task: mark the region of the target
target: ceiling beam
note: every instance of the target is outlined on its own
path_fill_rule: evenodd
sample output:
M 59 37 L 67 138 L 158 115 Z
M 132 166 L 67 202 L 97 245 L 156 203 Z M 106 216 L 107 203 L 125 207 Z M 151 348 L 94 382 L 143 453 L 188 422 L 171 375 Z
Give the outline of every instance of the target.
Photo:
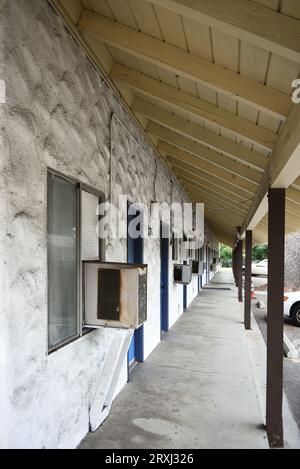
M 193 117 L 199 118 L 225 129 L 229 130 L 242 138 L 245 138 L 269 150 L 273 150 L 275 144 L 277 140 L 277 134 L 270 130 L 255 124 L 245 119 L 217 106 L 196 97 L 191 94 L 181 91 L 174 87 L 161 82 L 122 65 L 115 64 L 112 69 L 110 76 L 115 81 L 122 82 L 126 84 L 131 88 L 140 92 L 147 96 L 157 99 L 171 105 Z
M 208 224 L 215 235 L 219 241 L 220 242 L 230 247 L 233 247 L 235 240 L 235 233 L 233 233 L 231 229 L 231 231 L 224 230 L 224 228 L 215 223 L 211 220 L 207 220 Z
M 238 226 L 241 224 L 242 220 L 240 217 L 232 215 L 224 214 L 217 214 L 213 211 L 209 209 L 205 209 L 205 214 L 203 215 L 207 218 L 209 218 L 212 220 L 218 221 L 224 226 L 226 226 L 233 230 Z
M 209 174 L 209 172 L 206 172 L 194 165 L 186 163 L 168 153 L 167 159 L 171 164 L 171 166 L 190 173 L 198 178 L 199 180 L 204 181 L 213 188 L 221 188 L 227 193 L 229 198 L 234 197 L 241 201 L 249 200 L 254 198 L 254 193 L 250 193 L 243 190 L 237 185 L 235 186 L 229 183 L 224 179 Z M 181 150 L 178 151 L 181 152 Z
M 295 203 L 287 198 L 286 199 L 286 211 L 291 214 L 295 217 L 296 217 L 300 219 L 300 209 L 299 204 Z M 300 224 L 299 226 L 299 232 L 300 230 Z
M 190 166 L 190 170 L 192 171 L 196 168 L 206 172 L 207 174 L 207 179 L 209 180 L 211 175 L 218 177 L 218 178 L 242 188 L 251 193 L 251 195 L 255 193 L 257 189 L 257 185 L 253 182 L 236 175 L 229 171 L 213 164 L 208 161 L 201 158 L 188 152 L 187 151 L 165 142 L 158 143 L 158 148 L 161 152 L 171 156 L 176 159 L 181 161 L 183 166 L 188 165 Z
M 88 10 L 84 10 L 78 26 L 80 31 L 121 50 L 131 54 L 155 65 L 159 65 L 169 71 L 199 83 L 240 102 L 244 103 L 269 114 L 276 118 L 283 119 L 287 117 L 291 106 L 291 101 L 289 96 L 273 88 L 266 86 L 251 78 L 239 74 L 221 65 L 213 63 L 204 58 L 184 50 L 152 36 L 136 30 Z
M 222 216 L 217 217 L 212 213 L 206 210 L 205 217 L 210 223 L 217 223 L 221 227 L 228 230 L 228 232 L 235 232 L 236 234 L 236 227 L 240 225 L 240 220 L 235 218 L 230 220 L 230 221 L 226 218 Z
M 147 132 L 158 137 L 165 142 L 171 144 L 215 165 L 236 175 L 244 178 L 257 184 L 262 180 L 262 173 L 255 169 L 247 167 L 246 165 L 214 151 L 177 133 L 151 122 L 149 122 L 146 128 Z M 160 147 L 163 151 L 163 142 Z
M 286 191 L 286 198 L 291 201 L 297 204 L 300 204 L 300 191 L 297 190 L 293 188 L 288 188 Z M 299 209 L 300 211 L 300 206 Z
M 233 207 L 245 215 L 249 209 L 247 202 L 241 201 L 235 198 L 230 197 L 230 194 L 224 195 L 218 192 L 212 187 L 208 185 L 206 186 L 202 185 L 201 181 L 196 182 L 191 182 L 189 177 L 193 178 L 193 174 L 183 173 L 179 170 L 181 169 L 174 166 L 173 169 L 174 171 L 180 179 L 185 188 L 191 192 L 195 196 L 208 197 L 214 203 L 221 204 L 219 205 L 225 204 L 229 207 Z
M 242 229 L 246 230 L 255 216 L 258 209 L 265 199 L 268 192 L 269 187 L 274 188 L 287 188 L 287 197 L 298 197 L 299 191 L 289 187 L 300 176 L 300 105 L 295 104 L 282 130 L 275 148 L 268 162 L 268 166 L 258 189 L 250 211 L 244 222 Z M 267 204 L 265 206 L 267 212 Z
M 142 114 L 147 117 L 152 121 L 178 133 L 202 144 L 207 145 L 212 149 L 223 153 L 228 156 L 263 170 L 265 169 L 267 162 L 267 158 L 265 155 L 253 150 L 242 144 L 239 144 L 228 138 L 221 136 L 216 133 L 202 127 L 198 124 L 192 123 L 183 117 L 176 115 L 161 108 L 156 105 L 138 98 L 135 98 L 131 108 L 133 112 Z
M 199 188 L 191 189 L 185 188 L 194 201 L 199 203 L 203 203 L 207 206 L 211 208 L 215 209 L 216 213 L 220 212 L 219 211 L 231 213 L 235 213 L 243 217 L 245 216 L 246 210 L 234 205 L 232 202 L 222 200 L 222 198 L 218 198 L 203 190 L 197 189 Z M 186 183 L 183 182 L 184 188 Z
M 234 199 L 246 206 L 250 209 L 251 202 L 246 202 L 247 200 L 251 200 L 251 196 L 254 197 L 254 195 L 241 189 L 237 187 L 227 183 L 218 178 L 213 176 L 207 177 L 207 173 L 198 169 L 182 164 L 179 160 L 174 159 L 170 156 L 168 156 L 168 160 L 170 164 L 170 168 L 175 167 L 182 172 L 183 171 L 191 176 L 196 176 L 198 184 L 202 184 L 206 188 L 216 192 L 222 192 L 222 196 L 227 198 L 230 202 Z
M 300 63 L 300 20 L 281 14 L 276 11 L 255 2 L 247 0 L 148 0 L 152 3 L 168 9 L 181 15 L 204 24 L 208 25 L 256 46 L 265 49 L 295 62 Z
M 202 180 L 196 175 L 188 171 L 182 169 L 172 165 L 172 169 L 180 180 L 184 181 L 186 187 L 193 189 L 199 188 L 203 188 L 206 190 L 211 191 L 217 196 L 219 196 L 230 203 L 234 204 L 234 203 L 238 204 L 243 207 L 243 206 L 247 208 L 247 199 L 241 200 L 223 190 L 223 188 L 217 187 L 212 187 L 208 181 Z

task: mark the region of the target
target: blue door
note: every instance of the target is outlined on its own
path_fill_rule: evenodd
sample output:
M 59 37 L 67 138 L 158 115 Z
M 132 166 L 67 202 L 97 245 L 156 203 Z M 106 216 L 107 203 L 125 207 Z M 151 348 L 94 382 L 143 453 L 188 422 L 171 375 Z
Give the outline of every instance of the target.
M 183 310 L 184 312 L 187 308 L 187 285 L 183 285 Z
M 131 343 L 129 347 L 128 357 L 129 370 L 136 361 L 140 362 L 144 362 L 144 328 L 142 325 L 139 329 L 135 330 Z M 139 237 L 135 239 L 130 237 L 128 232 L 127 235 L 127 262 L 135 264 L 143 264 L 144 260 L 144 241 L 142 237 Z M 134 219 L 136 215 L 128 215 L 128 227 L 130 222 L 130 221 Z M 129 203 L 128 207 L 131 205 Z
M 163 236 L 163 225 L 161 222 L 160 250 L 161 260 L 160 282 L 161 288 L 160 308 L 161 310 L 161 332 L 169 330 L 169 283 L 169 238 Z

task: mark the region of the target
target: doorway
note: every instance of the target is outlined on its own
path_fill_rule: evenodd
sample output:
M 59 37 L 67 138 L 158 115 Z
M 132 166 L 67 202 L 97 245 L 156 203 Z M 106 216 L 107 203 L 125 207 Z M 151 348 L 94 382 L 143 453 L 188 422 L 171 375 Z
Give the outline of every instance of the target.
M 134 238 L 130 236 L 129 228 L 130 222 L 140 215 L 141 215 L 141 211 L 136 210 L 136 215 L 129 214 L 129 208 L 134 204 L 128 203 L 127 222 L 127 262 L 131 264 L 144 264 L 144 238 L 141 236 Z M 129 347 L 128 354 L 128 368 L 130 373 L 137 363 L 144 361 L 144 325 L 135 330 Z M 137 230 L 141 231 L 141 227 L 137 224 Z
M 160 255 L 161 259 L 160 282 L 160 295 L 161 329 L 161 334 L 169 330 L 169 237 L 166 236 L 169 230 L 168 226 L 161 222 L 160 233 Z
M 184 313 L 187 309 L 187 285 L 183 285 L 183 311 Z

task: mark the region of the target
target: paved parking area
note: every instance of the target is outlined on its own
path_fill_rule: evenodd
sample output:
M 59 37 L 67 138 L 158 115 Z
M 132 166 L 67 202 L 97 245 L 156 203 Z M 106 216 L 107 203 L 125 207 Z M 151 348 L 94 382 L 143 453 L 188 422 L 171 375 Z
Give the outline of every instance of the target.
M 294 418 L 297 423 L 300 431 L 300 406 L 299 402 L 300 388 L 300 360 L 293 360 L 284 358 L 284 388 L 287 398 L 291 413 L 292 413 Z M 257 308 L 256 303 L 257 300 L 253 300 L 252 310 L 257 322 L 266 343 L 267 331 L 267 324 L 266 319 L 267 309 L 261 309 Z M 292 325 L 285 320 L 284 329 L 290 340 L 296 345 L 298 341 L 298 347 L 300 347 L 300 328 Z M 260 294 L 256 294 L 257 298 L 262 298 L 267 307 L 267 299 L 265 295 Z

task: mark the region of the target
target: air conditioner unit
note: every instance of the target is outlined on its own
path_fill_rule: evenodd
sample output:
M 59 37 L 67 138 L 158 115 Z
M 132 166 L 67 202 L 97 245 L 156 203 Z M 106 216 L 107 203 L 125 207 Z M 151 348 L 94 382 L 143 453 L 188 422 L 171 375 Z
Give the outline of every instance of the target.
M 174 282 L 176 283 L 183 284 L 187 284 L 191 283 L 192 275 L 192 266 L 187 264 L 175 264 L 174 267 Z
M 193 259 L 192 264 L 192 272 L 193 274 L 202 275 L 203 273 L 203 261 L 194 261 Z
M 147 320 L 147 265 L 133 264 L 108 263 L 91 261 L 87 261 L 83 263 L 83 297 L 82 301 L 83 305 L 84 319 L 85 326 L 90 327 L 101 327 L 103 326 L 123 328 L 138 328 Z

